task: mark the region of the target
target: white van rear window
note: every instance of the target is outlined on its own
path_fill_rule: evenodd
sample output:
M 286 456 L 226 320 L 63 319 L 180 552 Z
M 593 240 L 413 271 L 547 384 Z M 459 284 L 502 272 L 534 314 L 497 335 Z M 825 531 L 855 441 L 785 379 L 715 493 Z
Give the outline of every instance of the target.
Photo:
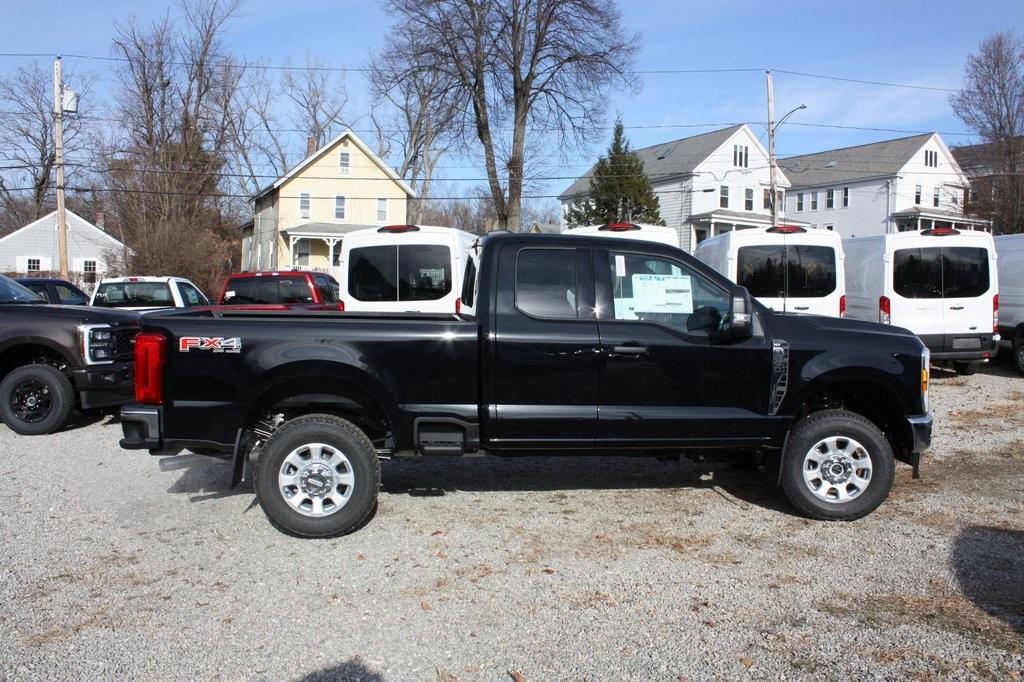
M 894 254 L 894 291 L 903 298 L 957 298 L 976 297 L 985 294 L 990 288 L 988 251 L 984 248 L 966 247 L 925 247 L 927 248 L 897 249 Z
M 452 289 L 451 253 L 449 247 L 443 245 L 412 244 L 393 246 L 377 246 L 352 249 L 349 256 L 348 277 L 348 293 L 357 300 L 374 302 L 438 300 L 447 295 Z
M 749 246 L 738 248 L 737 283 L 747 288 L 752 296 L 760 298 L 818 298 L 827 296 L 835 291 L 837 282 L 835 249 L 827 246 L 793 245 L 786 246 L 780 244 Z

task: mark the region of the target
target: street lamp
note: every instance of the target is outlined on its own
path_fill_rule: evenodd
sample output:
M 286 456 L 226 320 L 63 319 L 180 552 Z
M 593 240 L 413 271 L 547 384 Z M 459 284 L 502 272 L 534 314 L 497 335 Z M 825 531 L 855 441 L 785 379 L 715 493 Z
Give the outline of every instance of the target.
M 777 165 L 775 149 L 775 135 L 778 128 L 788 117 L 797 111 L 808 108 L 804 103 L 787 112 L 776 124 L 773 120 L 774 114 L 774 104 L 770 71 L 768 75 L 769 91 L 769 124 L 768 128 L 769 138 L 770 187 L 771 224 L 774 228 L 777 223 L 778 208 L 777 203 Z

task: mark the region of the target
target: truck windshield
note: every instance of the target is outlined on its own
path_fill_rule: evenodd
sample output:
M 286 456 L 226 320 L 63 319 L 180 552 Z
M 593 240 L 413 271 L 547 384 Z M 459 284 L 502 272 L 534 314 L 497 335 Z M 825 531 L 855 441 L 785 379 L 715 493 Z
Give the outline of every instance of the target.
M 93 305 L 104 307 L 173 307 L 174 303 L 169 284 L 162 282 L 109 282 L 99 284 L 96 292 Z
M 3 275 L 0 275 L 0 303 L 5 304 L 32 303 L 44 303 L 47 302 L 38 295 L 20 284 Z
M 989 279 L 988 252 L 985 248 L 962 247 L 928 247 L 896 250 L 894 254 L 894 291 L 903 298 L 957 298 L 981 296 L 989 290 Z
M 396 301 L 439 300 L 448 294 L 452 287 L 451 253 L 449 247 L 443 245 L 413 244 L 393 246 L 376 246 L 351 249 L 348 270 L 348 293 L 358 300 L 379 302 Z
M 738 251 L 737 282 L 748 289 L 752 296 L 762 298 L 820 298 L 835 292 L 837 279 L 835 248 L 824 246 L 798 245 L 778 245 L 742 246 Z
M 221 304 L 299 304 L 314 303 L 313 295 L 307 278 L 302 275 L 282 275 L 263 277 L 243 277 L 233 278 L 228 281 Z

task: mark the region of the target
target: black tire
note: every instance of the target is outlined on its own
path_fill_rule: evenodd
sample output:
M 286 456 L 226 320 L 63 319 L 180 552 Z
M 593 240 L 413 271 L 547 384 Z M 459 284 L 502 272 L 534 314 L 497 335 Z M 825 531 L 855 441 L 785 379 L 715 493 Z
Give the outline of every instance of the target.
M 57 430 L 63 426 L 75 404 L 75 393 L 69 379 L 56 368 L 41 364 L 31 364 L 12 370 L 0 383 L 0 417 L 11 430 L 22 435 L 38 435 L 50 433 Z
M 1024 375 L 1024 333 L 1018 333 L 1013 343 L 1014 363 L 1018 372 L 1022 375 Z
M 379 461 L 373 444 L 359 428 L 342 418 L 325 414 L 311 414 L 288 421 L 275 431 L 263 446 L 255 467 L 254 484 L 257 500 L 270 521 L 277 529 L 294 536 L 308 538 L 325 538 L 347 534 L 362 527 L 375 510 L 381 475 Z M 324 516 L 315 517 L 299 511 L 288 502 L 279 483 L 279 475 L 286 460 L 291 453 L 313 443 L 320 443 L 338 451 L 349 461 L 345 471 L 350 471 L 354 479 L 349 497 L 338 509 Z M 312 504 L 312 497 L 301 492 Z M 300 494 L 300 488 L 296 487 L 295 497 Z
M 957 374 L 963 376 L 970 376 L 976 374 L 980 367 L 980 362 L 974 361 L 970 361 L 966 362 L 962 361 L 953 361 L 953 367 Z
M 843 410 L 827 410 L 811 414 L 798 422 L 790 433 L 782 463 L 782 486 L 785 496 L 794 507 L 806 516 L 822 520 L 850 521 L 862 518 L 876 509 L 888 496 L 894 480 L 895 464 L 891 446 L 878 428 L 870 421 L 861 415 Z M 847 501 L 830 501 L 819 498 L 804 478 L 805 458 L 816 444 L 830 437 L 853 440 L 862 445 L 871 459 L 871 472 L 868 485 L 858 494 Z

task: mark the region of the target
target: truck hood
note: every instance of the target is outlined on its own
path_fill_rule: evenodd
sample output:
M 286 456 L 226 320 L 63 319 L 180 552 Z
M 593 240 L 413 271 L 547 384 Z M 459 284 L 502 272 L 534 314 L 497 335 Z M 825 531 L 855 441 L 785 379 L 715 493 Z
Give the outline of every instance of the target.
M 854 345 L 864 348 L 873 348 L 892 352 L 923 353 L 924 345 L 916 335 L 904 328 L 872 322 L 844 318 L 810 315 L 773 314 L 771 323 L 774 336 L 784 338 L 791 337 L 795 339 L 811 339 L 813 343 L 827 346 L 833 341 L 847 347 Z

